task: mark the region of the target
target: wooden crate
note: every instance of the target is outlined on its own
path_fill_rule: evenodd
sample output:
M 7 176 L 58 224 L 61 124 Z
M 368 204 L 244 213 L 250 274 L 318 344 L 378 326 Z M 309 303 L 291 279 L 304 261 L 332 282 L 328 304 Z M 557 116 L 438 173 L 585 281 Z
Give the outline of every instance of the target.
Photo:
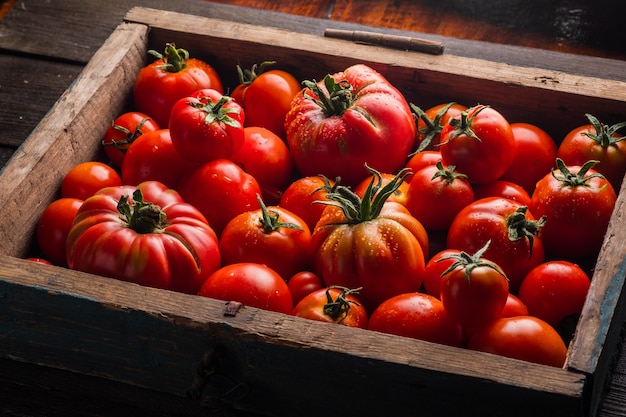
M 626 268 L 626 231 L 619 223 L 625 211 L 623 186 L 594 272 L 592 285 L 563 370 L 430 343 L 316 322 L 246 307 L 231 315 L 225 302 L 149 288 L 56 267 L 48 267 L 21 260 L 32 249 L 35 225 L 46 204 L 56 198 L 62 177 L 74 164 L 98 157 L 99 141 L 112 119 L 128 106 L 133 79 L 148 59 L 147 48 L 161 49 L 169 41 L 212 63 L 223 74 L 234 74 L 234 67 L 274 59 L 302 79 L 317 79 L 358 62 L 368 63 L 405 92 L 409 100 L 421 106 L 452 100 L 470 105 L 480 102 L 494 106 L 512 120 L 537 122 L 557 138 L 584 120 L 584 112 L 591 112 L 607 123 L 626 118 L 626 83 L 446 55 L 437 56 L 389 49 L 263 27 L 135 7 L 130 12 L 3 170 L 0 184 L 0 359 L 9 363 L 35 365 L 70 374 L 77 387 L 94 377 L 142 390 L 135 409 L 167 411 L 169 405 L 184 406 L 184 415 L 207 415 L 206 402 L 226 404 L 233 409 L 274 416 L 311 416 L 330 413 L 370 416 L 395 415 L 565 416 L 594 414 L 616 347 L 625 314 L 622 293 Z

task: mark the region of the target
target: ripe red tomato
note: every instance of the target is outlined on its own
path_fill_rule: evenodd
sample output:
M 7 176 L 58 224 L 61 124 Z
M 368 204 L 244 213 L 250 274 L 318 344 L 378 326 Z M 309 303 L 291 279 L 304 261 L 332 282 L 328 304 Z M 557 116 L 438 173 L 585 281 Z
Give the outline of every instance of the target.
M 621 137 L 618 131 L 626 126 L 626 122 L 619 123 L 611 126 L 606 125 L 598 120 L 594 115 L 586 114 L 589 123 L 578 127 L 570 131 L 565 137 L 559 146 L 557 152 L 557 157 L 563 160 L 566 165 L 576 165 L 581 166 L 589 160 L 595 160 L 600 161 L 594 166 L 594 170 L 605 176 L 615 190 L 619 190 L 626 171 L 626 135 Z
M 435 165 L 437 162 L 442 161 L 441 153 L 438 151 L 430 150 L 426 150 L 413 154 L 409 159 L 405 165 L 405 167 L 411 170 L 405 178 L 404 182 L 411 183 L 414 173 L 418 172 L 419 170 L 428 166 Z
M 564 259 L 577 259 L 589 256 L 595 256 L 601 247 L 616 200 L 616 194 L 610 183 L 593 169 L 594 161 L 590 161 L 582 166 L 566 166 L 562 160 L 557 159 L 557 168 L 540 180 L 532 196 L 530 210 L 536 216 L 546 216 L 546 222 L 542 232 L 542 239 L 546 252 L 556 257 Z
M 515 141 L 510 125 L 504 116 L 496 110 L 490 107 L 479 105 L 471 108 L 450 120 L 441 133 L 441 144 L 440 149 L 444 164 L 456 166 L 457 170 L 467 175 L 470 182 L 474 184 L 485 184 L 499 179 L 509 168 L 513 160 Z
M 467 110 L 467 107 L 457 103 L 452 102 L 435 105 L 425 111 L 413 104 L 410 104 L 417 122 L 417 128 L 418 134 L 417 138 L 419 143 L 417 152 L 428 150 L 433 150 L 437 149 L 440 143 L 440 135 L 443 128 L 449 121 L 453 117 L 459 116 L 462 112 Z
M 394 192 L 388 197 L 387 201 L 392 202 L 390 201 L 396 202 L 403 205 L 406 205 L 406 203 L 409 185 L 407 182 L 403 181 Z M 366 178 L 353 188 L 355 194 L 362 198 L 370 184 L 372 178 Z M 395 179 L 395 175 L 386 173 L 380 173 L 380 178 L 376 180 L 381 182 L 378 185 L 383 186 L 387 184 Z
M 170 114 L 169 127 L 172 142 L 177 151 L 185 158 L 192 162 L 202 163 L 221 158 L 229 157 L 239 150 L 244 142 L 244 113 L 242 108 L 231 98 L 213 89 L 202 89 L 189 96 L 179 99 L 173 106 Z
M 144 133 L 151 131 L 159 130 L 160 126 L 151 118 L 147 115 L 143 113 L 135 111 L 131 111 L 122 114 L 115 119 L 112 124 L 105 133 L 101 143 L 106 154 L 112 164 L 118 168 L 122 166 L 123 160 L 126 152 L 131 143 Z
M 141 69 L 135 80 L 133 90 L 133 97 L 136 110 L 152 117 L 161 128 L 166 128 L 169 123 L 171 109 L 179 99 L 187 96 L 200 89 L 209 88 L 223 93 L 223 87 L 220 77 L 212 66 L 198 58 L 189 58 L 189 52 L 172 44 L 167 44 L 163 55 L 155 51 L 148 51 L 157 57 L 155 61 Z
M 194 169 L 197 165 L 182 157 L 174 147 L 170 136 L 169 129 L 163 129 L 146 133 L 135 140 L 129 148 L 125 156 L 121 171 L 122 179 L 124 184 L 137 185 L 146 181 L 158 181 L 173 189 L 177 189 L 182 178 Z
M 412 292 L 395 296 L 385 301 L 371 314 L 369 322 L 368 329 L 375 331 L 423 340 L 446 345 L 460 347 L 462 340 L 461 327 L 448 316 L 440 300 L 430 295 L 416 292 Z
M 499 317 L 506 303 L 509 291 L 509 284 L 505 275 L 498 265 L 482 257 L 488 245 L 486 245 L 473 255 L 463 252 L 457 255 L 448 255 L 456 261 L 443 273 L 440 284 L 440 298 L 446 311 L 452 319 L 463 327 L 476 328 L 489 324 Z
M 291 314 L 293 310 L 292 298 L 287 285 L 280 275 L 266 265 L 251 263 L 238 263 L 224 266 L 211 274 L 199 291 L 197 295 L 227 301 L 236 301 L 251 307 L 287 314 Z
M 440 299 L 440 288 L 441 278 L 444 272 L 455 262 L 455 258 L 449 258 L 449 255 L 453 254 L 458 255 L 461 251 L 454 249 L 445 249 L 438 252 L 429 259 L 425 266 L 425 269 L 423 275 L 423 283 L 426 293 Z
M 370 175 L 365 164 L 381 172 L 396 173 L 403 167 L 415 143 L 416 127 L 409 105 L 401 93 L 380 74 L 368 66 L 357 64 L 341 72 L 327 76 L 320 82 L 305 81 L 305 90 L 294 98 L 291 108 L 285 119 L 286 138 L 296 167 L 302 176 L 323 175 L 329 178 L 339 177 L 344 185 L 355 185 Z
M 28 261 L 40 264 L 47 265 L 53 265 L 51 262 L 43 258 L 31 257 L 27 257 L 29 258 L 24 258 Z
M 510 166 L 500 179 L 520 185 L 530 194 L 534 191 L 535 185 L 543 176 L 552 170 L 556 156 L 557 148 L 553 139 L 550 135 L 540 128 L 534 125 L 527 123 L 511 123 L 511 128 L 513 135 L 515 144 L 513 152 L 513 160 Z
M 529 316 L 519 316 L 515 317 L 501 318 L 478 330 L 468 342 L 468 349 L 486 352 L 507 357 L 555 367 L 562 367 L 566 361 L 567 348 L 564 342 L 554 328 L 545 322 L 535 317 Z
M 217 237 L 200 212 L 194 207 L 184 202 L 176 192 L 155 181 L 148 181 L 135 186 L 107 187 L 83 202 L 67 239 L 67 256 L 69 268 L 153 287 L 194 294 L 198 291 L 204 282 L 220 265 L 220 256 Z
M 454 166 L 444 167 L 440 161 L 433 165 L 423 168 L 415 173 L 409 185 L 405 205 L 413 216 L 429 230 L 444 230 L 448 229 L 456 215 L 466 206 L 474 200 L 474 193 L 466 175 L 456 172 Z
M 228 222 L 241 213 L 258 208 L 257 195 L 261 194 L 260 186 L 255 179 L 232 161 L 225 159 L 219 159 L 206 163 L 193 170 L 180 184 L 178 189 L 184 200 L 198 208 L 206 218 L 213 229 L 219 236 Z
M 527 208 L 512 200 L 498 197 L 490 197 L 473 202 L 460 211 L 453 221 L 448 231 L 447 238 L 447 248 L 456 249 L 470 253 L 474 253 L 491 242 L 483 256 L 497 264 L 504 272 L 509 281 L 510 291 L 515 293 L 524 277 L 530 270 L 544 261 L 545 257 L 544 247 L 540 233 L 546 222 L 545 218 L 537 220 Z
M 61 197 L 68 198 L 75 198 L 80 200 L 84 200 L 93 195 L 102 188 L 122 185 L 122 180 L 118 173 L 110 166 L 100 162 L 94 161 L 89 161 L 74 166 L 65 176 L 62 181 L 61 188 Z
M 297 215 L 305 221 L 312 232 L 326 207 L 324 204 L 315 203 L 321 201 L 328 201 L 326 197 L 326 190 L 330 190 L 335 185 L 334 181 L 321 176 L 309 176 L 297 179 L 289 185 L 281 196 L 279 205 Z
M 521 205 L 529 207 L 531 198 L 527 191 L 521 186 L 512 182 L 502 180 L 498 180 L 490 183 L 477 186 L 474 187 L 474 196 L 475 200 L 490 197 L 500 197 L 515 201 Z
M 272 65 L 276 62 L 262 62 L 258 68 L 255 64 L 251 70 L 243 70 L 238 66 L 240 83 L 234 90 L 232 95 L 244 108 L 246 115 L 246 126 L 266 128 L 284 140 L 286 136 L 284 124 L 286 115 L 290 109 L 292 100 L 302 89 L 301 83 L 290 73 L 279 69 L 268 70 L 267 67 Z
M 414 292 L 420 289 L 425 263 L 421 240 L 416 234 L 424 231 L 423 227 L 401 204 L 390 202 L 385 204 L 394 205 L 393 209 L 383 212 L 383 204 L 387 196 L 392 193 L 402 180 L 400 174 L 396 180 L 384 186 L 377 198 L 373 201 L 367 198 L 361 199 L 349 188 L 339 185 L 333 192 L 327 193 L 327 197 L 339 206 L 329 205 L 324 211 L 313 233 L 312 244 L 315 254 L 315 271 L 322 279 L 326 286 L 336 285 L 348 288 L 361 288 L 359 298 L 369 313 L 385 300 L 401 293 Z M 365 193 L 371 197 L 377 192 Z
M 242 146 L 236 153 L 228 158 L 241 166 L 244 170 L 255 178 L 259 184 L 263 193 L 263 198 L 266 203 L 275 205 L 279 203 L 283 191 L 290 185 L 293 175 L 293 165 L 288 147 L 281 138 L 266 128 L 260 127 L 244 127 L 244 141 Z
M 586 273 L 576 264 L 562 260 L 557 260 L 544 263 L 531 270 L 523 280 L 518 294 L 520 299 L 525 303 L 530 314 L 543 320 L 552 326 L 556 326 L 567 317 L 580 314 L 587 296 L 590 285 L 590 280 Z
M 62 266 L 67 266 L 66 252 L 65 248 L 68 235 L 74 221 L 76 214 L 84 201 L 74 198 L 61 198 L 51 202 L 44 210 L 38 221 L 37 226 L 36 235 L 38 246 L 45 258 L 55 265 Z
M 287 283 L 293 298 L 294 305 L 298 303 L 307 295 L 315 291 L 323 288 L 321 280 L 313 271 L 300 271 L 292 276 Z
M 507 301 L 499 317 L 505 317 L 528 316 L 529 314 L 528 308 L 521 299 L 513 294 L 509 293 L 508 296 Z
M 357 296 L 359 290 L 355 290 L 339 287 L 328 287 L 314 291 L 303 298 L 294 308 L 293 315 L 299 317 L 330 323 L 334 323 L 344 325 L 350 327 L 367 328 L 368 324 L 368 315 L 365 309 L 360 303 Z
M 286 282 L 296 273 L 304 270 L 310 265 L 311 257 L 311 233 L 305 222 L 296 215 L 283 208 L 276 206 L 267 207 L 259 197 L 260 208 L 244 212 L 236 216 L 227 223 L 220 236 L 220 249 L 223 265 L 234 263 L 249 262 L 265 264 L 281 275 Z

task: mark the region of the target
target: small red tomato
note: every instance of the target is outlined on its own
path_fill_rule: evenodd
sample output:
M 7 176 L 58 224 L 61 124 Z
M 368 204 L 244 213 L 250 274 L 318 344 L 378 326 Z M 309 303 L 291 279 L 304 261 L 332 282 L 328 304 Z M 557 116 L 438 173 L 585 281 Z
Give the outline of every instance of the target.
M 253 263 L 238 263 L 222 267 L 209 276 L 199 291 L 197 295 L 227 301 L 236 301 L 248 306 L 281 313 L 291 314 L 293 310 L 292 298 L 287 285 L 280 275 L 265 265 Z
M 567 353 L 567 347 L 555 329 L 541 319 L 531 316 L 518 316 L 498 319 L 477 331 L 469 341 L 467 347 L 471 349 L 535 363 L 562 368 L 565 362 Z
M 410 171 L 407 175 L 404 180 L 405 182 L 410 183 L 412 179 L 414 174 L 419 171 L 419 170 L 428 166 L 435 165 L 437 162 L 442 161 L 441 152 L 432 150 L 430 151 L 423 151 L 413 154 L 409 159 L 405 165 L 405 167 L 410 169 Z
M 84 200 L 73 198 L 62 198 L 53 201 L 45 208 L 38 222 L 36 232 L 38 245 L 45 258 L 55 265 L 62 266 L 67 266 L 66 249 L 67 238 L 77 213 Z
M 440 288 L 441 278 L 443 274 L 456 260 L 447 256 L 454 254 L 458 255 L 461 251 L 454 249 L 445 249 L 438 252 L 429 259 L 425 266 L 425 269 L 423 275 L 423 283 L 426 293 L 440 299 Z
M 459 347 L 462 340 L 461 327 L 449 317 L 440 300 L 427 294 L 415 292 L 395 296 L 381 303 L 371 315 L 367 329 L 375 331 L 423 340 L 436 343 Z
M 509 293 L 508 296 L 507 301 L 501 313 L 500 317 L 507 317 L 526 316 L 530 314 L 527 307 L 521 299 L 513 294 Z
M 327 205 L 318 203 L 321 201 L 328 201 L 325 194 L 334 186 L 335 182 L 321 176 L 310 176 L 300 178 L 291 183 L 282 195 L 278 205 L 296 214 L 306 222 L 312 232 L 313 231 L 324 210 Z
M 543 263 L 536 267 L 528 273 L 522 282 L 518 295 L 528 308 L 530 314 L 543 320 L 552 326 L 556 326 L 567 317 L 580 314 L 587 296 L 590 285 L 590 280 L 587 274 L 577 265 L 568 261 L 559 260 Z
M 110 166 L 100 162 L 90 161 L 75 165 L 64 177 L 61 186 L 61 197 L 66 198 L 74 198 L 84 200 L 90 197 L 102 188 L 122 185 L 122 180 L 118 173 Z
M 321 280 L 313 271 L 300 271 L 292 276 L 287 283 L 293 298 L 294 305 L 298 303 L 307 295 L 315 291 L 323 288 Z
M 474 187 L 474 196 L 475 200 L 490 197 L 500 197 L 515 201 L 524 206 L 529 206 L 531 198 L 527 191 L 520 185 L 508 181 L 499 180 L 489 183 Z
M 387 201 L 391 201 L 406 205 L 407 196 L 408 192 L 409 184 L 403 180 L 396 190 L 388 197 Z M 367 178 L 354 187 L 354 191 L 358 196 L 362 198 L 367 190 L 371 182 L 372 178 Z M 396 175 L 385 173 L 380 173 L 380 177 L 377 178 L 376 186 L 379 190 L 394 179 Z
M 443 128 L 449 121 L 453 117 L 460 115 L 463 111 L 467 110 L 467 107 L 458 103 L 450 102 L 436 105 L 424 111 L 411 103 L 411 108 L 417 123 L 417 127 L 418 133 L 417 137 L 419 145 L 418 152 L 425 150 L 430 150 L 437 149 L 440 143 L 440 135 Z
M 360 303 L 355 295 L 358 294 L 358 290 L 353 290 L 341 287 L 329 287 L 314 291 L 303 298 L 295 307 L 293 313 L 294 316 L 305 318 L 313 320 L 344 325 L 350 327 L 367 328 L 368 322 L 368 316 L 365 309 Z
M 140 112 L 133 111 L 124 113 L 116 118 L 106 132 L 102 141 L 102 145 L 105 152 L 112 164 L 119 168 L 121 168 L 125 154 L 130 144 L 143 134 L 152 131 L 159 130 L 160 126 L 151 118 L 147 115 Z
M 29 257 L 25 260 L 32 262 L 45 265 L 54 265 L 49 261 L 48 260 L 41 258 L 33 257 Z

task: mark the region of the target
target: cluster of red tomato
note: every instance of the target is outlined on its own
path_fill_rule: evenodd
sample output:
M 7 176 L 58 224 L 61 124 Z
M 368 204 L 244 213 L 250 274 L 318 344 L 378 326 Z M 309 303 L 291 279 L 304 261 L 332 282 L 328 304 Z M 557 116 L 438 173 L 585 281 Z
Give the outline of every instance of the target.
M 110 163 L 88 162 L 73 168 L 62 181 L 61 198 L 49 204 L 38 223 L 37 238 L 42 255 L 54 264 L 150 286 L 226 300 L 268 310 L 499 354 L 554 366 L 563 366 L 567 345 L 554 328 L 581 311 L 591 281 L 575 261 L 597 256 L 626 168 L 626 144 L 617 133 L 625 124 L 607 126 L 588 115 L 590 123 L 573 130 L 558 146 L 541 128 L 525 123 L 510 123 L 496 109 L 486 106 L 439 105 L 425 111 L 407 102 L 399 90 L 369 66 L 356 65 L 318 81 L 298 82 L 291 74 L 263 66 L 240 72 L 241 83 L 226 96 L 219 76 L 209 64 L 189 57 L 186 51 L 168 44 L 165 54 L 139 72 L 133 93 L 135 109 L 118 117 L 102 142 Z

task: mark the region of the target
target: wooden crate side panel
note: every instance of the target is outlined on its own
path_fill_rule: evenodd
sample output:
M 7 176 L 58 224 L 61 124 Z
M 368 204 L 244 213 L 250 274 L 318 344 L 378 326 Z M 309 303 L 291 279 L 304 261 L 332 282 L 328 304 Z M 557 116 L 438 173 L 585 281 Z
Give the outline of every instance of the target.
M 0 356 L 101 377 L 183 397 L 194 381 L 194 372 L 209 345 L 220 347 L 221 355 L 212 363 L 219 367 L 218 376 L 209 380 L 211 386 L 202 393 L 229 392 L 225 398 L 239 408 L 289 416 L 296 410 L 309 415 L 344 406 L 347 398 L 360 398 L 349 406 L 364 413 L 387 405 L 391 397 L 403 415 L 418 403 L 431 408 L 434 415 L 446 415 L 450 407 L 483 407 L 477 398 L 491 397 L 505 402 L 507 413 L 516 408 L 527 411 L 540 406 L 551 415 L 570 415 L 581 407 L 585 377 L 564 370 L 362 330 L 330 325 L 245 307 L 233 316 L 224 316 L 225 302 L 158 290 L 54 267 L 49 267 L 0 255 L 0 312 L 2 332 L 0 336 Z M 328 398 L 320 407 L 301 410 L 302 402 L 309 397 Z M 452 403 L 446 399 L 451 395 L 459 400 Z
M 106 129 L 122 108 L 128 97 L 133 80 L 141 65 L 145 62 L 147 27 L 143 25 L 122 24 L 111 36 L 81 73 L 77 79 L 58 101 L 3 169 L 0 178 L 0 211 L 4 215 L 0 217 L 0 233 L 3 237 L 0 243 L 0 251 L 5 254 L 22 257 L 31 243 L 37 221 L 46 205 L 54 199 L 59 197 L 58 190 L 63 177 L 75 164 L 96 158 L 100 149 L 99 143 Z

